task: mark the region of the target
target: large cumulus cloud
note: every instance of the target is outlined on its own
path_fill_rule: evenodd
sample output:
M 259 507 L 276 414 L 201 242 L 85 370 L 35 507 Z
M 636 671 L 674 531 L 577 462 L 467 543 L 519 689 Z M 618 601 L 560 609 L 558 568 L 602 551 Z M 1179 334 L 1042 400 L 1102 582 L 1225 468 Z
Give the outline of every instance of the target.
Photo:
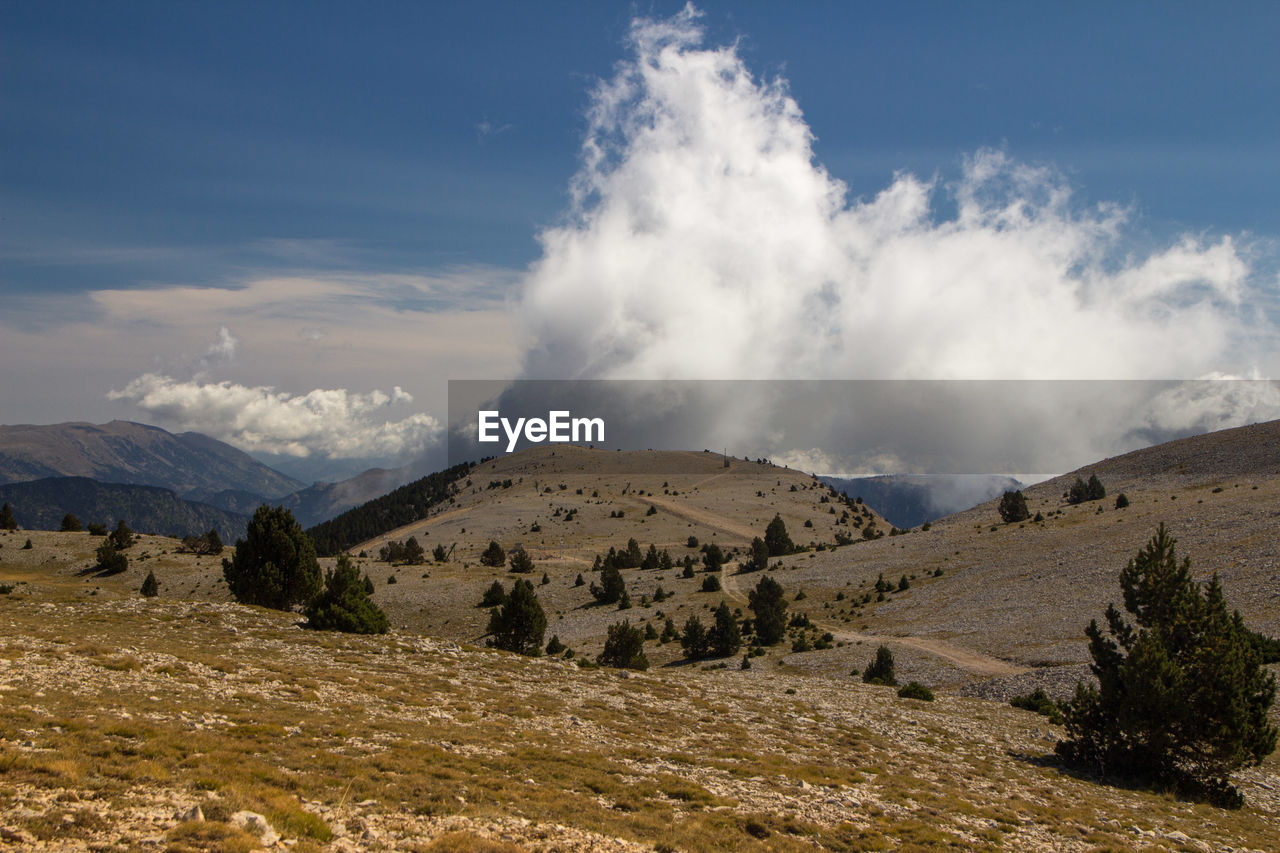
M 1230 236 L 1190 235 L 1148 250 L 1131 233 L 1130 212 L 1116 205 L 1079 206 L 1063 176 L 1050 168 L 1022 164 L 1002 151 L 981 150 L 966 158 L 959 179 L 950 183 L 903 173 L 871 197 L 859 198 L 815 161 L 812 134 L 784 81 L 753 78 L 734 46 L 705 47 L 696 10 L 690 8 L 668 20 L 637 19 L 631 31 L 632 56 L 595 89 L 570 211 L 563 223 L 540 234 L 543 253 L 526 278 L 522 309 L 532 337 L 523 364 L 529 378 L 1185 378 L 1221 371 L 1238 375 L 1257 368 L 1271 330 L 1251 307 L 1248 251 Z

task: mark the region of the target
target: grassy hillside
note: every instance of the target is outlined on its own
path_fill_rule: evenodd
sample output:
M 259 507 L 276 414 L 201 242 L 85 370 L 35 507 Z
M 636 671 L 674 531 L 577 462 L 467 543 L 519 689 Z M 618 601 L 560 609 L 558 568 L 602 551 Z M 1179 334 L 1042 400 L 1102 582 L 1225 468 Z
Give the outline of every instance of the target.
M 771 667 L 715 671 L 676 668 L 630 675 L 476 649 L 412 635 L 366 638 L 308 632 L 289 615 L 214 603 L 141 599 L 34 580 L 0 599 L 0 683 L 8 711 L 0 721 L 0 826 L 21 848 L 46 840 L 52 849 L 122 849 L 163 845 L 172 850 L 250 850 L 252 840 L 227 822 L 241 808 L 259 812 L 298 850 L 904 850 L 1269 850 L 1280 846 L 1280 806 L 1274 757 L 1241 782 L 1250 805 L 1228 813 L 1153 793 L 1101 786 L 1063 771 L 1049 757 L 1057 731 L 1039 716 L 990 702 L 945 696 L 927 705 L 846 677 L 803 677 Z M 184 820 L 199 805 L 204 822 Z

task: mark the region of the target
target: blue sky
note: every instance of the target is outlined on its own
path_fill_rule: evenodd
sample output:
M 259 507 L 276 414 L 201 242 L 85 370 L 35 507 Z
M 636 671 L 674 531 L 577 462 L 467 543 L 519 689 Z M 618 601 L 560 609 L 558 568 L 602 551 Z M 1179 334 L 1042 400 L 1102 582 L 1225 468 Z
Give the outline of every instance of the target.
M 588 87 L 620 58 L 631 10 L 623 4 L 69 3 L 4 3 L 1 29 L 4 288 L 130 286 L 146 280 L 216 280 L 229 268 L 294 263 L 283 241 L 333 241 L 346 262 L 397 269 L 465 263 L 523 265 L 536 257 L 535 232 L 563 210 L 565 186 L 574 169 Z M 1279 233 L 1280 72 L 1274 47 L 1280 34 L 1280 8 L 1272 4 L 933 4 L 704 4 L 712 40 L 741 39 L 743 55 L 758 74 L 784 73 L 817 138 L 817 157 L 857 193 L 879 190 L 896 169 L 954 173 L 961 155 L 986 144 L 1066 170 L 1083 196 L 1136 204 L 1152 227 Z M 639 9 L 669 15 L 682 4 L 657 3 Z
M 159 405 L 138 410 L 138 396 L 106 396 L 144 373 L 275 388 L 292 395 L 340 387 L 362 395 L 400 385 L 436 417 L 446 378 L 516 373 L 547 330 L 518 307 L 546 235 L 575 212 L 570 194 L 597 85 L 633 55 L 632 18 L 670 19 L 683 3 L 132 3 L 1 2 L 0 33 L 0 289 L 14 312 L 0 326 L 6 422 L 125 417 L 190 422 Z M 1071 190 L 1073 210 L 1111 201 L 1127 210 L 1123 238 L 1110 251 L 1141 256 L 1192 235 L 1207 247 L 1229 235 L 1261 302 L 1274 299 L 1280 126 L 1280 6 L 1269 3 L 797 3 L 705 3 L 699 5 L 706 49 L 729 46 L 758 82 L 783 77 L 813 137 L 812 160 L 847 187 L 851 201 L 873 199 L 905 171 L 944 189 L 963 179 L 966 159 L 990 148 L 1026 168 L 1046 167 Z M 450 312 L 493 318 L 491 352 L 440 354 L 426 344 L 412 371 L 402 370 L 413 349 L 365 347 L 355 335 L 321 359 L 269 343 L 287 324 L 298 341 L 335 341 L 337 321 L 322 305 L 347 305 L 354 293 L 387 313 L 367 320 L 395 340 L 447 334 Z M 144 296 L 199 295 L 207 331 L 176 321 Z M 201 289 L 268 292 L 283 277 L 300 307 L 294 317 L 283 300 L 225 302 Z M 928 218 L 946 221 L 959 205 L 953 193 L 936 190 Z M 31 356 L 16 332 L 38 329 L 50 347 Z M 225 326 L 236 341 L 216 367 L 208 360 Z M 301 284 L 338 278 L 349 286 L 339 294 Z M 114 336 L 85 338 L 86 323 Z

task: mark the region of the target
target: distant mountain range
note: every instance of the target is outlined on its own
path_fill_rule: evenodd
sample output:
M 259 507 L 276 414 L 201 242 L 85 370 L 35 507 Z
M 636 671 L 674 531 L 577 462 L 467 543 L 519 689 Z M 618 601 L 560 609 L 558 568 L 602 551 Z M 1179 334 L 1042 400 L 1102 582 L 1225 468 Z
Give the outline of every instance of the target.
M 852 498 L 859 497 L 899 529 L 908 529 L 968 509 L 1000 495 L 1005 491 L 1025 488 L 1017 479 L 996 475 L 945 475 L 929 476 L 907 475 L 890 475 L 860 478 L 819 477 L 820 480 Z
M 204 518 L 211 509 L 221 511 L 220 520 L 203 528 L 225 524 L 232 530 L 263 503 L 288 507 L 303 526 L 313 526 L 428 473 L 413 466 L 396 469 L 374 468 L 337 483 L 318 482 L 308 486 L 258 461 L 234 447 L 200 433 L 172 434 L 158 427 L 124 421 L 97 425 L 80 422 L 45 425 L 0 426 L 0 486 L 44 480 L 41 486 L 22 492 L 36 518 L 56 514 L 55 527 L 67 511 L 88 520 L 100 520 L 86 509 L 87 518 L 71 506 L 84 482 L 156 487 L 170 491 L 173 501 L 192 503 L 192 508 L 179 511 L 171 500 L 159 515 L 149 515 L 140 507 L 138 517 L 151 519 L 148 524 L 165 524 L 167 520 Z M 116 490 L 106 505 L 115 507 L 112 520 L 131 517 L 119 512 L 128 494 L 136 494 L 146 507 L 158 508 L 153 493 Z M 49 501 L 72 501 L 59 513 Z M 140 528 L 162 532 L 179 529 L 159 526 Z M 52 478 L 70 479 L 68 483 L 54 484 Z M 104 499 L 100 490 L 92 500 Z M 76 506 L 99 506 L 91 502 Z
M 244 452 L 203 434 L 189 432 L 175 435 L 157 427 L 123 421 L 114 421 L 101 425 L 78 422 L 39 426 L 35 425 L 0 426 L 0 484 L 28 481 L 51 477 L 84 477 L 103 482 L 158 486 L 184 497 L 195 495 L 199 500 L 211 493 L 232 489 L 275 499 L 297 491 L 306 485 L 263 465 Z
M 20 528 L 58 530 L 66 513 L 74 514 L 84 525 L 96 522 L 111 528 L 121 519 L 137 532 L 176 536 L 203 533 L 214 527 L 225 542 L 233 542 L 244 535 L 249 518 L 245 515 L 232 513 L 204 504 L 183 500 L 170 490 L 155 486 L 103 483 L 85 477 L 56 477 L 0 486 L 0 502 L 10 503 Z

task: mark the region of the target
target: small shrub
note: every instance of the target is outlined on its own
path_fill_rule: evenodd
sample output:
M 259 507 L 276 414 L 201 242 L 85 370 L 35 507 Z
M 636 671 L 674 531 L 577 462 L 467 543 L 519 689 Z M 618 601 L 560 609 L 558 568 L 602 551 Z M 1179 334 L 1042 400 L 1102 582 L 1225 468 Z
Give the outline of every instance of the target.
M 1058 704 L 1048 697 L 1042 688 L 1036 688 L 1032 693 L 1013 697 L 1010 701 L 1010 705 L 1016 708 L 1031 711 L 1046 717 L 1054 724 L 1063 724 L 1063 718 L 1061 710 Z
M 912 681 L 899 689 L 897 695 L 901 698 L 915 699 L 925 701 L 934 701 L 934 695 L 930 689 L 924 685 L 916 681 Z

